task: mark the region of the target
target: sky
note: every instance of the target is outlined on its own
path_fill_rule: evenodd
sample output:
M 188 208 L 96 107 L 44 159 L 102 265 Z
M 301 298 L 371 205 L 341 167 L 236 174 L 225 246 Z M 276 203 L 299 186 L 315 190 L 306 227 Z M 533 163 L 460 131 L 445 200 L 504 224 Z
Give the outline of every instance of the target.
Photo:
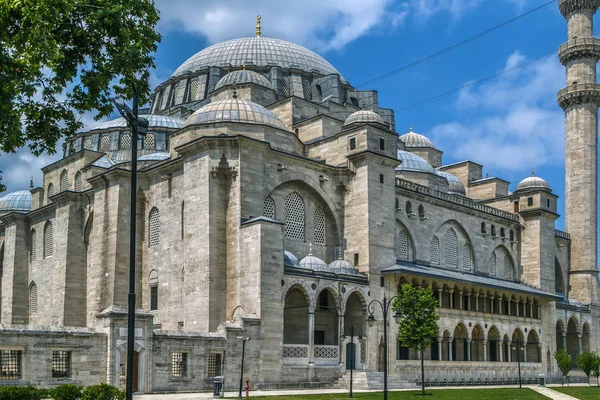
M 380 106 L 396 110 L 396 126 L 399 134 L 406 133 L 411 125 L 416 132 L 426 135 L 443 151 L 443 164 L 469 159 L 484 165 L 484 173 L 510 181 L 510 191 L 535 168 L 535 174 L 546 179 L 559 197 L 558 209 L 561 216 L 564 211 L 564 114 L 556 102 L 556 93 L 565 85 L 565 71 L 556 54 L 558 46 L 566 40 L 566 22 L 560 13 L 556 1 L 526 16 L 440 56 L 366 85 L 362 84 L 475 35 L 549 1 L 545 0 L 305 0 L 298 1 L 258 0 L 250 2 L 243 0 L 155 0 L 162 17 L 157 28 L 163 37 L 156 54 L 157 68 L 152 72 L 151 86 L 155 87 L 169 76 L 185 60 L 208 45 L 232 38 L 255 35 L 256 15 L 262 15 L 262 34 L 295 42 L 316 51 L 334 65 L 352 85 L 360 89 L 378 90 Z M 31 175 L 36 186 L 42 182 L 40 168 L 58 159 L 58 155 L 31 156 L 28 150 L 24 149 L 15 154 L 0 156 L 0 167 L 8 192 L 28 188 Z M 93 120 L 93 115 L 83 115 L 88 127 L 101 123 Z M 564 229 L 563 217 L 557 220 L 557 229 Z M 499 75 L 480 83 L 479 79 Z

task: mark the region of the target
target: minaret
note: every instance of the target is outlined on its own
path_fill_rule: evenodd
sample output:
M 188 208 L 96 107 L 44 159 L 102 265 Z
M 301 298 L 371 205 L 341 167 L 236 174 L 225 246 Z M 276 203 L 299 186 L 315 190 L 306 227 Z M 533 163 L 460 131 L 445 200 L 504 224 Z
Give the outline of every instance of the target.
M 566 68 L 567 87 L 558 92 L 558 102 L 565 112 L 565 167 L 566 171 L 565 192 L 565 210 L 566 230 L 571 236 L 570 290 L 569 297 L 587 303 L 598 301 L 597 284 L 597 206 L 598 176 L 598 109 L 600 102 L 600 85 L 596 84 L 596 65 L 600 57 L 600 40 L 593 37 L 593 17 L 600 4 L 600 0 L 559 0 L 560 11 L 568 23 L 568 41 L 559 47 L 559 59 Z

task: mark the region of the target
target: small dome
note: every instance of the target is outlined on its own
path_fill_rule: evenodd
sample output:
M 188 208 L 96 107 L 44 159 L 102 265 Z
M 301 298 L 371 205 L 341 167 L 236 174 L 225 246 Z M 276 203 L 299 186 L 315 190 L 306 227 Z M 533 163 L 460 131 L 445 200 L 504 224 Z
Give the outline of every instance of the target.
M 168 152 L 155 152 L 157 153 L 153 153 L 142 156 L 138 158 L 138 161 L 160 161 L 165 160 L 170 158 L 170 156 Z
M 402 162 L 397 168 L 396 166 L 396 171 L 401 171 L 424 172 L 434 174 L 437 172 L 434 169 L 426 160 L 419 156 L 408 151 L 402 150 L 397 150 L 397 158 Z
M 272 88 L 270 82 L 262 75 L 256 72 L 248 70 L 236 70 L 226 75 L 218 81 L 215 87 L 215 90 L 222 88 L 222 87 L 231 85 L 251 83 L 268 88 Z
M 339 258 L 330 263 L 328 267 L 329 267 L 330 271 L 340 275 L 361 275 L 351 263 L 346 260 L 343 260 L 341 254 L 340 254 Z
M 343 126 L 347 126 L 356 123 L 361 123 L 365 124 L 376 123 L 388 126 L 387 123 L 383 120 L 381 116 L 376 113 L 372 111 L 366 110 L 360 110 L 351 114 L 344 122 Z
M 282 130 L 287 130 L 287 127 L 269 110 L 258 104 L 236 98 L 226 99 L 207 104 L 196 111 L 186 120 L 183 126 L 186 127 L 194 125 L 198 125 L 223 122 L 234 122 L 254 124 L 265 125 Z
M 425 148 L 431 148 L 435 149 L 435 146 L 431 140 L 424 136 L 418 133 L 413 132 L 412 127 L 411 127 L 409 132 L 399 137 L 399 139 L 404 143 L 407 148 L 412 148 L 416 147 Z
M 184 123 L 183 119 L 168 116 L 158 115 L 148 114 L 150 115 L 139 115 L 148 120 L 149 124 L 149 128 L 159 128 L 178 129 L 182 127 Z M 126 128 L 128 125 L 126 118 L 120 117 L 113 120 L 104 123 L 92 129 L 93 131 L 97 130 L 101 130 L 119 128 Z
M 287 267 L 299 267 L 299 262 L 297 257 L 292 253 L 288 251 L 284 251 L 284 266 Z
M 532 168 L 532 175 L 522 180 L 517 186 L 516 191 L 527 189 L 544 189 L 551 190 L 550 185 L 543 178 L 535 176 L 534 170 Z
M 466 191 L 464 186 L 458 177 L 450 173 L 438 170 L 436 173 L 447 180 L 449 184 L 449 193 L 459 194 L 465 196 L 466 196 Z
M 5 211 L 31 211 L 32 205 L 32 198 L 31 193 L 27 190 L 23 190 L 21 191 L 13 192 L 6 195 L 0 198 L 0 212 Z
M 299 266 L 303 268 L 315 271 L 328 271 L 328 265 L 324 261 L 317 257 L 312 254 L 312 247 L 308 255 L 301 260 L 300 259 Z

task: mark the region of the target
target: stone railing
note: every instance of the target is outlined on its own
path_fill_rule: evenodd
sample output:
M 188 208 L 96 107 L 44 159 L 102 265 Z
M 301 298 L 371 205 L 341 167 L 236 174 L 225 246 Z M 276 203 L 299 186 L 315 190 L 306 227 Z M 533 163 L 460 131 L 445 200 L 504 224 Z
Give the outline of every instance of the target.
M 576 84 L 572 84 L 559 91 L 557 97 L 559 105 L 564 110 L 571 106 L 576 105 L 589 103 L 592 104 L 600 104 L 600 85 L 595 83 L 578 83 Z
M 337 361 L 339 358 L 339 345 L 314 345 L 313 352 L 314 350 L 314 357 L 315 361 L 323 360 L 324 361 Z
M 283 344 L 283 359 L 294 359 L 299 360 L 304 359 L 308 360 L 309 352 L 309 345 L 297 344 Z
M 571 240 L 570 235 L 569 233 L 556 229 L 555 230 L 555 236 L 563 239 L 570 240 Z
M 575 59 L 596 57 L 594 58 L 600 58 L 600 39 L 591 37 L 587 38 L 579 38 L 571 39 L 561 45 L 558 52 L 561 63 L 565 65 L 570 61 Z
M 461 196 L 450 194 L 434 189 L 398 178 L 396 178 L 396 186 L 403 189 L 433 197 L 441 200 L 488 214 L 515 222 L 519 222 L 519 216 L 515 214 L 492 207 L 478 203 L 471 199 Z

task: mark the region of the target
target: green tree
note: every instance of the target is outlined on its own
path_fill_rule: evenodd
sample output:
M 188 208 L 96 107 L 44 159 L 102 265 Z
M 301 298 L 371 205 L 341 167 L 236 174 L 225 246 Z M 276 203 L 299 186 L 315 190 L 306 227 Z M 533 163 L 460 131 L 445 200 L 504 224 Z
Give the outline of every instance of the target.
M 405 345 L 420 352 L 421 356 L 422 395 L 425 394 L 424 359 L 423 354 L 424 350 L 431 345 L 432 339 L 438 332 L 437 322 L 440 316 L 435 312 L 439 301 L 435 299 L 431 288 L 416 288 L 409 284 L 403 284 L 399 294 L 392 307 L 393 311 L 399 310 L 403 317 L 399 327 L 398 336 L 400 341 Z
M 34 156 L 45 152 L 54 153 L 57 141 L 73 134 L 83 126 L 79 119 L 82 113 L 97 109 L 96 120 L 112 112 L 111 96 L 132 97 L 132 83 L 138 88 L 141 103 L 145 102 L 150 94 L 149 81 L 150 68 L 155 67 L 154 56 L 160 36 L 154 29 L 159 17 L 152 0 L 0 0 L 0 133 L 0 151 L 10 153 L 28 144 Z
M 590 384 L 589 379 L 592 372 L 594 368 L 594 365 L 597 359 L 596 353 L 591 351 L 584 351 L 576 357 L 576 361 L 577 365 L 586 375 L 588 379 L 588 384 Z
M 595 353 L 595 358 L 593 363 L 592 372 L 592 376 L 596 377 L 597 379 L 597 385 L 600 386 L 600 355 L 596 354 Z
M 573 359 L 571 355 L 569 355 L 566 351 L 562 349 L 554 353 L 554 357 L 557 362 L 558 367 L 562 373 L 563 381 L 563 387 L 566 379 L 568 383 L 568 374 L 572 368 L 573 363 Z

